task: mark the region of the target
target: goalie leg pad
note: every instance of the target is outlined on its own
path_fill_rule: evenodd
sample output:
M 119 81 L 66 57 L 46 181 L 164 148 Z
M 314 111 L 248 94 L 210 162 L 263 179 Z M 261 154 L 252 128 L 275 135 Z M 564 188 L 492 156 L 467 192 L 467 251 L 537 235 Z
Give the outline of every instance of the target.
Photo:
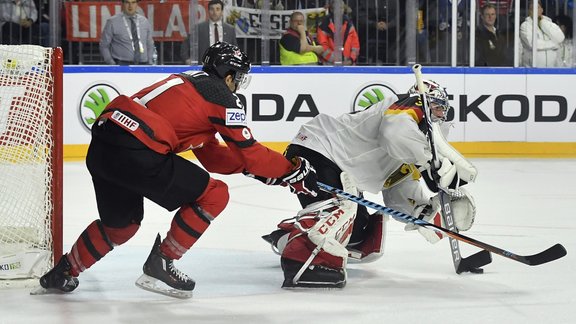
M 332 200 L 320 202 L 310 206 L 299 213 L 295 221 L 281 259 L 285 277 L 283 287 L 344 287 L 346 279 L 346 273 L 345 269 L 348 256 L 348 252 L 345 247 L 349 241 L 355 220 L 357 207 L 355 203 L 345 200 L 330 199 Z M 345 191 L 357 194 L 357 190 L 347 175 L 343 172 L 340 177 Z
M 291 237 L 282 254 L 281 261 L 281 265 L 284 275 L 284 280 L 281 288 L 292 288 L 296 287 L 313 288 L 339 288 L 344 287 L 346 280 L 345 259 L 328 253 L 307 238 L 308 237 L 297 229 L 290 234 Z
M 384 250 L 386 230 L 386 222 L 388 221 L 388 217 L 380 213 L 375 213 L 371 215 L 370 214 L 366 235 L 362 242 L 354 246 L 348 245 L 347 247 L 349 260 L 354 262 L 365 263 L 376 261 L 382 257 Z

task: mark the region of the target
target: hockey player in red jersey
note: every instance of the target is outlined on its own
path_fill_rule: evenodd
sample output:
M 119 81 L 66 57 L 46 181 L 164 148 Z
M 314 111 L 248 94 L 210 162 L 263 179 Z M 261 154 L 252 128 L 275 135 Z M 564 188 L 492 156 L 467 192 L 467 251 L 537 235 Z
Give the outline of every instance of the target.
M 258 143 L 247 126 L 245 110 L 235 92 L 249 81 L 250 60 L 237 46 L 221 42 L 213 45 L 203 55 L 203 70 L 174 74 L 138 92 L 130 97 L 122 95 L 113 100 L 95 122 L 86 161 L 95 189 L 99 218 L 88 225 L 68 253 L 63 256 L 53 269 L 39 279 L 44 293 L 54 291 L 71 292 L 78 286 L 78 276 L 117 246 L 126 242 L 136 233 L 143 218 L 143 197 L 147 198 L 170 211 L 177 210 L 172 220 L 170 228 L 162 241 L 159 234 L 143 267 L 144 274 L 135 282 L 141 288 L 181 298 L 190 298 L 196 282 L 175 268 L 173 261 L 179 259 L 189 250 L 226 206 L 229 198 L 228 189 L 224 182 L 211 178 L 208 172 L 227 174 L 245 172 L 278 179 L 294 193 L 317 195 L 315 172 L 307 160 L 296 156 L 290 160 Z M 191 149 L 207 171 L 176 154 Z M 221 145 L 215 136 L 218 132 L 227 145 Z
M 420 97 L 416 88 L 412 87 L 408 94 L 399 99 L 393 95 L 361 112 L 346 114 L 337 117 L 321 114 L 302 126 L 287 149 L 285 156 L 304 156 L 315 168 L 319 181 L 358 196 L 364 191 L 375 193 L 381 192 L 386 206 L 440 225 L 441 221 L 439 199 L 435 196 L 431 197 L 424 189 L 419 180 L 422 174 L 430 190 L 438 192 L 438 188 L 425 171 L 427 163 L 432 159 L 431 149 L 424 131 L 427 127 Z M 295 218 L 280 222 L 278 229 L 262 237 L 271 244 L 281 256 L 281 264 L 284 275 L 283 287 L 306 287 L 321 288 L 344 287 L 346 283 L 346 265 L 349 259 L 360 262 L 374 261 L 382 255 L 385 230 L 385 218 L 377 213 L 370 215 L 365 206 L 360 206 L 348 200 L 340 200 L 325 192 L 320 192 L 316 197 L 297 195 L 303 208 Z M 467 161 L 446 141 L 440 128 L 450 107 L 445 89 L 433 81 L 426 80 L 435 147 L 442 158 L 442 165 L 438 171 L 441 187 L 459 190 L 452 204 L 455 224 L 459 231 L 471 228 L 474 219 L 475 207 L 472 197 L 460 186 L 475 179 L 476 169 Z M 441 239 L 434 231 L 409 224 L 405 230 L 418 230 L 431 244 Z M 258 179 L 270 183 L 269 179 Z

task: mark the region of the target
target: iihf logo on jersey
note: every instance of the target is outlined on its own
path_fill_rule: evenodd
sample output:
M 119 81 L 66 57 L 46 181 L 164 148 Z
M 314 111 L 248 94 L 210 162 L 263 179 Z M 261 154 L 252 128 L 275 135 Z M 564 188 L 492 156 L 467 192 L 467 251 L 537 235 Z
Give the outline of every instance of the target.
M 139 127 L 139 123 L 119 111 L 114 111 L 111 117 L 111 119 L 113 119 L 126 128 L 131 131 L 135 131 Z
M 396 91 L 390 86 L 383 83 L 373 82 L 364 85 L 358 90 L 356 95 L 353 100 L 351 110 L 353 112 L 361 111 L 372 105 L 373 105 L 383 100 L 387 97 L 391 95 L 396 95 Z

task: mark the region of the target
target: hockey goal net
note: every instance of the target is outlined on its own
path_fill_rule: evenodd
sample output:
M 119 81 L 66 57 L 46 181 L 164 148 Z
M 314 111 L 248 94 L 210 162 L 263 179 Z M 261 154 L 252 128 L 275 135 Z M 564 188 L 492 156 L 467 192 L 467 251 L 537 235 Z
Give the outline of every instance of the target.
M 59 257 L 62 253 L 62 76 L 62 50 L 58 48 L 47 48 L 31 45 L 20 45 L 14 46 L 0 45 L 0 286 L 10 286 L 9 282 L 15 279 L 37 278 L 44 273 L 52 266 L 54 257 Z

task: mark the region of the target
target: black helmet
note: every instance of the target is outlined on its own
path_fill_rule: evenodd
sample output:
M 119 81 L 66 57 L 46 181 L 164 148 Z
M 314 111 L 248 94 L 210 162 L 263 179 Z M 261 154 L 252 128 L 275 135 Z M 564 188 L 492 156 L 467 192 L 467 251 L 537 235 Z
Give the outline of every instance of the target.
M 223 78 L 231 72 L 234 72 L 234 77 L 237 83 L 241 84 L 244 80 L 245 76 L 249 73 L 251 66 L 248 56 L 235 45 L 224 42 L 217 42 L 208 48 L 204 54 L 202 59 L 203 65 L 203 71 L 217 76 Z

